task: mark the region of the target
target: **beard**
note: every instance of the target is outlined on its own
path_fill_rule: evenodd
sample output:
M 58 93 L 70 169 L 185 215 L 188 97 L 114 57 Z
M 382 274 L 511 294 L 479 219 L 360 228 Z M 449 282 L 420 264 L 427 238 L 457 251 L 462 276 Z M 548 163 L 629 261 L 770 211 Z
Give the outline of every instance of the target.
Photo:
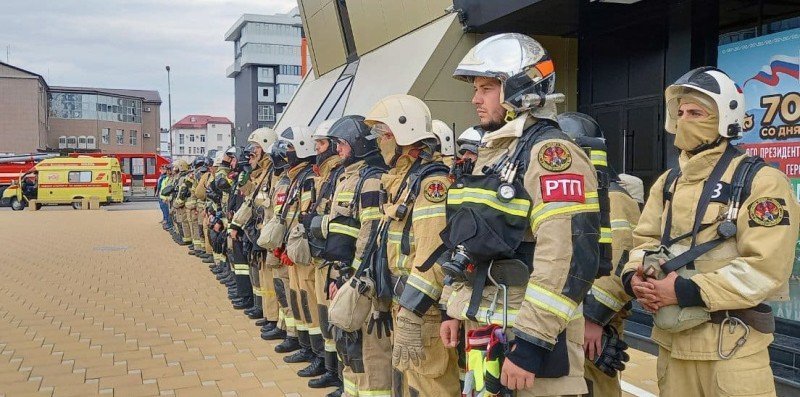
M 492 120 L 487 122 L 482 122 L 480 123 L 480 127 L 486 132 L 492 132 L 497 130 L 504 126 L 507 123 L 503 120 L 499 121 Z

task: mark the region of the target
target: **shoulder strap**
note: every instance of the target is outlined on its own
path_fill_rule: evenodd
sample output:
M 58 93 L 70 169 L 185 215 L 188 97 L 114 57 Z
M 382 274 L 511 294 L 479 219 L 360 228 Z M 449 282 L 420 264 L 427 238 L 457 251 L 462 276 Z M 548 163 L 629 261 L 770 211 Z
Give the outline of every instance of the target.
M 409 188 L 409 200 L 408 204 L 412 211 L 406 216 L 411 217 L 413 216 L 413 203 L 418 195 L 421 188 L 421 184 L 424 179 L 430 176 L 439 175 L 449 175 L 451 169 L 438 161 L 421 166 L 419 170 L 411 175 L 411 180 Z M 412 222 L 407 220 L 403 230 L 400 247 L 401 251 L 404 255 L 410 255 L 411 248 L 410 233 Z
M 357 211 L 359 207 L 360 203 L 360 194 L 363 188 L 364 183 L 369 179 L 379 178 L 383 174 L 386 172 L 384 169 L 377 167 L 372 166 L 368 166 L 359 171 L 359 179 L 355 187 L 353 195 L 354 195 L 353 200 L 351 204 L 351 211 Z
M 679 167 L 675 167 L 670 169 L 665 179 L 664 184 L 662 188 L 662 199 L 664 204 L 672 198 L 672 186 L 675 182 L 681 173 Z

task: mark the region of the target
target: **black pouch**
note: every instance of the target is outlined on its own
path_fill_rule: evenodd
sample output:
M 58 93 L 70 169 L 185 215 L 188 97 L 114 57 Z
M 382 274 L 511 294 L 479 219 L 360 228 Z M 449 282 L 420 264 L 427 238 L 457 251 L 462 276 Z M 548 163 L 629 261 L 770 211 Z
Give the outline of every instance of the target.
M 460 207 L 450 218 L 447 225 L 440 235 L 445 245 L 451 250 L 462 244 L 474 262 L 486 264 L 493 259 L 514 257 L 515 250 L 521 241 L 521 234 L 519 240 L 508 241 L 484 220 L 472 207 Z

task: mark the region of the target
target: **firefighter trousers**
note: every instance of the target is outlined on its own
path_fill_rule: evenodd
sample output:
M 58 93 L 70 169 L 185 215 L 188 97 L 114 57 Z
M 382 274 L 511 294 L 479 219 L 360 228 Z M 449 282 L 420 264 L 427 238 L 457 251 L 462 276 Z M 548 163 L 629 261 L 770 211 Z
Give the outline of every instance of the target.
M 252 287 L 250 279 L 250 266 L 246 257 L 241 239 L 234 239 L 232 242 L 232 248 L 230 257 L 235 277 L 237 288 L 237 293 L 240 298 L 248 298 L 252 296 Z
M 328 308 L 330 304 L 328 297 L 328 266 L 320 266 L 318 261 L 314 260 L 313 265 L 315 269 L 315 287 L 314 291 L 316 298 L 319 324 L 324 343 L 324 352 L 329 353 L 336 353 L 336 345 L 331 333 L 330 326 L 328 319 Z M 336 363 L 332 363 L 326 362 L 326 368 L 335 368 Z
M 735 396 L 754 396 L 765 397 L 776 396 L 776 389 L 767 349 L 746 357 L 739 357 L 735 355 L 730 360 L 685 360 L 673 358 L 667 349 L 660 347 L 657 364 L 657 374 L 660 397 L 676 397 L 699 396 L 712 397 Z
M 272 266 L 275 264 L 270 264 L 271 259 L 277 261 L 277 259 L 269 252 L 267 252 L 259 270 L 260 289 L 262 300 L 262 308 L 265 320 L 272 322 L 277 322 L 279 319 L 279 304 L 276 296 L 273 279 L 273 271 Z
M 364 323 L 358 332 L 362 337 L 356 343 L 346 344 L 339 340 L 337 342 L 338 349 L 345 362 L 343 373 L 344 395 L 352 397 L 359 396 L 382 397 L 393 397 L 393 373 L 399 374 L 399 370 L 393 372 L 392 363 L 392 351 L 391 338 L 384 335 L 380 339 L 376 332 L 367 334 L 368 322 Z M 348 360 L 353 365 L 346 365 Z
M 324 343 L 321 332 L 315 288 L 316 267 L 311 264 L 296 264 L 289 269 L 290 277 L 290 302 L 292 309 L 293 315 L 297 322 L 297 330 L 303 332 L 307 332 L 309 336 L 309 341 L 310 345 L 305 347 L 309 347 L 319 356 L 323 356 L 324 352 Z M 301 345 L 304 341 L 301 338 Z
M 289 302 L 289 288 L 290 284 L 288 267 L 284 266 L 278 266 L 272 269 L 273 275 L 273 284 L 277 301 L 280 307 L 279 314 L 278 327 L 286 331 L 288 337 L 298 337 L 296 324 Z
M 441 324 L 441 318 L 438 307 L 434 307 L 423 316 L 422 335 L 424 345 L 425 359 L 420 362 L 419 366 L 412 365 L 407 371 L 401 372 L 393 368 L 393 396 L 406 396 L 410 397 L 429 396 L 455 396 L 461 394 L 459 378 L 458 355 L 456 349 L 446 348 L 441 339 L 439 332 Z M 394 303 L 392 311 L 395 323 L 400 306 Z

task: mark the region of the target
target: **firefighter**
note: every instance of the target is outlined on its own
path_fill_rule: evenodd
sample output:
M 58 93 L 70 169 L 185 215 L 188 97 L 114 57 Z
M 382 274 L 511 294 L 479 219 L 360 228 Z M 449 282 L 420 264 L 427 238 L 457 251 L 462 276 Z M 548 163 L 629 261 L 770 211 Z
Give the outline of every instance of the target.
M 251 178 L 253 177 L 254 169 L 258 164 L 257 155 L 249 150 L 244 150 L 240 153 L 234 169 L 236 173 L 236 183 L 231 187 L 232 191 L 229 197 L 227 212 L 231 221 L 228 228 L 228 255 L 233 270 L 236 287 L 236 292 L 233 296 L 232 303 L 233 308 L 237 310 L 244 310 L 251 309 L 255 303 L 250 275 L 249 250 L 245 243 L 245 236 L 241 234 L 232 221 L 236 213 L 245 201 L 245 196 L 242 191 L 251 192 L 252 188 Z M 263 172 L 259 169 L 258 176 Z
M 462 159 L 469 160 L 474 163 L 478 155 L 478 149 L 480 146 L 483 133 L 479 126 L 467 128 L 457 139 L 458 150 L 458 154 Z
M 207 228 L 208 224 L 207 213 L 207 196 L 206 192 L 208 188 L 208 184 L 211 177 L 211 168 L 213 164 L 210 158 L 204 157 L 200 166 L 197 171 L 198 177 L 198 181 L 193 192 L 196 199 L 197 219 L 197 226 L 201 243 L 201 251 L 194 254 L 201 258 L 203 263 L 209 264 L 213 263 L 212 251 L 207 236 Z
M 623 321 L 629 314 L 631 299 L 624 290 L 619 275 L 633 246 L 632 231 L 637 224 L 640 213 L 638 202 L 621 186 L 618 175 L 607 164 L 604 134 L 597 122 L 588 115 L 572 112 L 558 114 L 559 127 L 579 145 L 589 152 L 593 163 L 609 182 L 610 222 L 612 237 L 612 262 L 614 272 L 595 281 L 584 302 L 583 312 L 585 321 L 584 342 L 584 350 L 586 354 L 585 375 L 591 396 L 622 396 L 619 373 L 623 368 L 628 355 L 624 352 L 627 346 L 622 340 L 623 330 Z
M 439 143 L 433 129 L 430 111 L 421 99 L 406 95 L 393 95 L 380 100 L 364 118 L 378 140 L 378 145 L 389 170 L 381 179 L 387 200 L 383 205 L 384 217 L 376 252 L 373 256 L 379 301 L 385 301 L 385 305 L 374 318 L 387 318 L 390 306 L 395 331 L 392 354 L 394 395 L 457 395 L 459 382 L 456 351 L 446 349 L 438 335 L 442 314 L 438 305 L 444 282 L 444 276 L 438 263 L 421 272 L 418 268 L 440 244 L 439 234 L 445 226 L 445 200 L 450 182 L 448 178 L 450 168 L 442 163 L 442 155 L 437 150 Z M 445 148 L 453 149 L 452 139 Z
M 264 292 L 262 288 L 263 283 L 260 277 L 261 268 L 266 258 L 266 252 L 257 246 L 258 228 L 261 224 L 264 217 L 264 208 L 262 204 L 266 198 L 263 189 L 269 187 L 273 175 L 272 162 L 266 150 L 277 141 L 277 134 L 271 129 L 265 127 L 254 130 L 248 138 L 248 146 L 245 150 L 250 154 L 249 163 L 253 170 L 248 181 L 239 189 L 245 200 L 231 219 L 230 232 L 233 238 L 241 240 L 246 252 L 249 275 L 254 303 L 252 308 L 247 309 L 243 312 L 251 319 L 264 319 L 265 307 L 269 313 L 268 321 L 277 321 L 277 304 L 274 299 L 264 302 Z
M 192 162 L 190 172 L 188 176 L 184 181 L 187 189 L 188 196 L 185 201 L 185 206 L 187 213 L 186 223 L 191 237 L 188 254 L 196 256 L 201 255 L 203 251 L 203 243 L 198 228 L 199 228 L 197 198 L 195 194 L 195 190 L 198 184 L 202 171 L 204 165 L 204 161 L 202 157 L 198 157 Z
M 777 169 L 765 165 L 762 159 L 743 154 L 730 142 L 742 136 L 746 106 L 741 89 L 721 69 L 702 67 L 688 72 L 666 89 L 666 131 L 675 135 L 674 145 L 680 150 L 679 166 L 661 175 L 652 187 L 640 220 L 633 234 L 635 246 L 621 276 L 626 290 L 655 315 L 652 338 L 659 346 L 657 371 L 660 396 L 775 395 L 776 391 L 767 348 L 773 340 L 774 317 L 768 301 L 788 299 L 788 281 L 793 262 L 800 209 L 787 177 Z
M 337 142 L 337 152 L 342 161 L 343 172 L 336 186 L 329 213 L 321 224 L 328 225 L 312 229 L 312 233 L 325 241 L 320 257 L 325 261 L 331 275 L 325 280 L 330 300 L 334 298 L 338 290 L 344 283 L 355 279 L 356 269 L 360 267 L 366 249 L 374 242 L 381 216 L 380 209 L 380 178 L 386 167 L 374 139 L 362 116 L 345 116 L 334 123 L 327 134 Z M 342 360 L 337 364 L 341 373 L 334 379 L 337 363 L 336 356 L 326 354 L 326 374 L 320 379 L 335 383 L 339 388 L 327 397 L 338 397 L 345 393 L 350 396 L 365 395 L 383 396 L 390 395 L 391 385 L 390 354 L 391 350 L 390 329 L 387 333 L 385 320 L 379 328 L 373 319 L 357 325 L 357 330 L 349 333 L 333 327 L 331 337 Z
M 309 248 L 309 263 L 296 262 L 295 267 L 300 285 L 299 295 L 302 312 L 308 327 L 311 349 L 315 356 L 307 367 L 297 372 L 300 377 L 314 377 L 326 374 L 326 352 L 334 355 L 333 372 L 323 379 L 311 379 L 309 385 L 318 388 L 338 385 L 338 378 L 336 370 L 335 347 L 329 333 L 327 319 L 327 288 L 325 288 L 328 268 L 324 264 L 324 260 L 320 257 L 324 241 L 311 233 L 312 228 L 321 228 L 323 219 L 331 209 L 331 200 L 343 169 L 340 158 L 337 154 L 336 143 L 327 133 L 336 120 L 326 120 L 319 124 L 312 135 L 315 145 L 314 187 L 310 205 L 301 215 L 302 228 L 305 234 L 290 234 L 292 240 L 287 245 L 307 244 Z
M 288 214 L 288 207 L 284 208 L 287 201 L 287 195 L 291 186 L 291 181 L 285 143 L 277 142 L 271 146 L 269 153 L 275 169 L 273 186 L 270 196 L 270 201 L 275 204 L 273 213 L 265 216 L 265 221 L 261 228 L 258 245 L 273 253 L 266 263 L 272 271 L 272 282 L 276 299 L 279 305 L 278 320 L 273 326 L 262 327 L 261 338 L 265 340 L 284 340 L 273 349 L 279 353 L 290 353 L 300 349 L 296 324 L 289 302 L 289 288 L 290 284 L 288 267 L 283 265 L 281 259 L 284 241 L 286 218 Z M 291 175 L 296 176 L 297 170 Z
M 176 181 L 177 187 L 177 191 L 174 203 L 176 210 L 176 222 L 179 226 L 179 232 L 181 240 L 180 245 L 192 245 L 192 239 L 188 219 L 188 210 L 186 207 L 186 202 L 189 197 L 189 189 L 191 185 L 189 166 L 184 160 L 178 160 L 175 165 L 178 173 Z
M 228 298 L 234 300 L 238 294 L 235 274 L 230 260 L 227 227 L 229 222 L 228 217 L 228 210 L 235 183 L 233 179 L 234 174 L 233 170 L 237 167 L 238 160 L 236 156 L 237 152 L 235 147 L 230 147 L 222 156 L 217 166 L 212 187 L 218 196 L 215 206 L 213 233 L 212 233 L 215 245 L 214 252 L 217 257 L 218 266 L 215 272 L 218 280 L 228 288 Z
M 453 292 L 447 300 L 447 315 L 453 318 L 443 322 L 441 332 L 445 346 L 456 347 L 459 327 L 464 322 L 468 352 L 465 390 L 496 393 L 517 390 L 516 396 L 546 396 L 583 394 L 587 392 L 583 374 L 583 323 L 579 308 L 598 271 L 600 210 L 596 172 L 587 154 L 559 129 L 555 119 L 554 65 L 546 50 L 532 38 L 519 34 L 500 34 L 486 39 L 472 48 L 456 68 L 454 78 L 472 83 L 475 93 L 472 99 L 484 133 L 473 173 L 455 182 L 447 197 L 448 232 L 442 235 L 446 248 L 452 251 L 451 259 L 442 266 L 454 280 Z
M 316 310 L 311 310 L 309 295 L 314 290 L 305 290 L 306 280 L 314 280 L 314 270 L 310 264 L 311 260 L 302 217 L 309 212 L 315 193 L 314 170 L 316 152 L 313 137 L 313 130 L 307 127 L 290 127 L 280 134 L 279 143 L 285 146 L 289 166 L 288 175 L 291 181 L 282 210 L 282 217 L 285 223 L 284 245 L 280 258 L 283 265 L 288 267 L 289 283 L 289 302 L 298 335 L 297 341 L 301 348 L 289 356 L 284 356 L 284 361 L 288 363 L 313 362 L 317 357 L 313 352 L 311 346 L 311 334 L 319 335 L 319 328 Z

